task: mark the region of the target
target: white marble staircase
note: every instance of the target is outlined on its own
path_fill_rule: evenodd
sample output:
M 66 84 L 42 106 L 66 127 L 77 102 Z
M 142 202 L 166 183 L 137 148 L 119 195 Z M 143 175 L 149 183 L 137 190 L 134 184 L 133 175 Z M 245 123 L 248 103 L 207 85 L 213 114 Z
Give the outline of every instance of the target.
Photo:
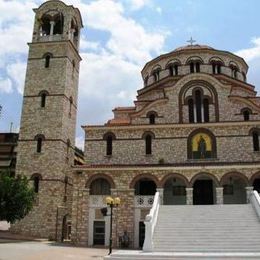
M 223 205 L 196 205 L 168 206 L 160 205 L 154 231 L 151 232 L 152 236 L 152 248 L 151 252 L 139 251 L 119 251 L 104 259 L 117 260 L 115 259 L 128 260 L 132 259 L 139 260 L 144 260 L 154 259 L 158 260 L 169 259 L 187 259 L 234 259 L 238 260 L 255 259 L 260 259 L 260 223 L 259 219 L 260 215 L 260 198 L 257 193 L 258 198 L 251 204 Z M 253 205 L 256 202 L 257 211 Z
M 155 230 L 153 239 L 154 247 L 154 251 L 169 252 L 225 252 L 260 252 L 260 224 L 257 216 L 251 204 L 242 204 L 238 205 L 228 205 L 172 206 L 161 206 L 159 212 L 157 223 Z

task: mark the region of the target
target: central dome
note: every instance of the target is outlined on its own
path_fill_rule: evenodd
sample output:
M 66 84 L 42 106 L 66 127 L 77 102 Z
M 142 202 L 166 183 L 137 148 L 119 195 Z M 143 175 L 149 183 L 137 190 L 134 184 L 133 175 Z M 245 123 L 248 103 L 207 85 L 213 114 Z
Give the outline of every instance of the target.
M 188 45 L 179 47 L 174 50 L 174 52 L 177 51 L 187 50 L 191 50 L 206 49 L 211 49 L 211 50 L 215 49 L 207 45 L 203 45 L 195 44 L 193 45 Z

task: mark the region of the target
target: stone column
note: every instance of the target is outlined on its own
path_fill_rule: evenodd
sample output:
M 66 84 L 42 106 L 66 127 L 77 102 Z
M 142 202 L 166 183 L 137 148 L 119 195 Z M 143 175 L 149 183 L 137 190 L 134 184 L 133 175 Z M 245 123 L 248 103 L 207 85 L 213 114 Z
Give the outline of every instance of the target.
M 216 187 L 216 204 L 223 204 L 223 187 Z
M 186 186 L 186 204 L 189 205 L 193 205 L 193 188 L 187 188 Z
M 244 188 L 246 189 L 246 195 L 247 203 L 250 203 L 250 196 L 253 190 L 253 186 L 248 186 Z
M 164 197 L 163 199 L 164 188 L 157 188 L 156 191 L 159 192 L 160 198 L 160 204 L 163 205 L 163 203 Z
M 53 36 L 54 29 L 55 23 L 54 21 L 50 21 L 50 26 L 51 24 L 50 31 L 50 36 Z

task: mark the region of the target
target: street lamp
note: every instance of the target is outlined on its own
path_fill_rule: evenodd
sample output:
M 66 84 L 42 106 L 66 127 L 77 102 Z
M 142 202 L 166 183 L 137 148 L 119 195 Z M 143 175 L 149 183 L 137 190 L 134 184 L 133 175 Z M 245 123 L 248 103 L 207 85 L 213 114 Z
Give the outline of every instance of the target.
M 106 197 L 106 203 L 109 208 L 110 206 L 111 211 L 110 216 L 110 233 L 109 250 L 109 254 L 108 254 L 109 256 L 112 252 L 112 229 L 113 213 L 113 209 L 114 207 L 118 207 L 120 205 L 120 201 L 121 202 L 119 197 L 114 198 L 110 197 Z M 105 213 L 108 213 L 103 209 L 102 208 L 102 212 L 105 216 L 109 216 Z

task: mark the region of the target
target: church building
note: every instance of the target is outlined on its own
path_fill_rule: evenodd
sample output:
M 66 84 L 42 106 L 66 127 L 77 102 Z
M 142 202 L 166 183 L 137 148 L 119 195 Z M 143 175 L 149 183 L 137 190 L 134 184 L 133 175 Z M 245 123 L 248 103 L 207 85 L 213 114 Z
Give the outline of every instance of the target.
M 159 192 L 162 205 L 169 205 L 247 204 L 252 189 L 260 191 L 260 98 L 257 94 L 254 86 L 247 82 L 248 66 L 244 59 L 228 51 L 219 50 L 205 45 L 194 44 L 191 40 L 189 45 L 178 48 L 145 63 L 141 73 L 143 84 L 138 91 L 134 106 L 113 108 L 114 117 L 101 125 L 86 125 L 82 127 L 85 132 L 85 165 L 74 165 L 75 133 L 77 109 L 79 65 L 81 59 L 79 53 L 80 31 L 83 26 L 80 11 L 76 8 L 57 0 L 49 0 L 35 10 L 35 21 L 32 41 L 29 45 L 29 50 L 20 133 L 19 137 L 16 172 L 30 178 L 38 196 L 33 210 L 21 221 L 12 226 L 11 231 L 58 240 L 69 238 L 73 243 L 88 246 L 109 244 L 110 218 L 103 216 L 100 209 L 106 207 L 105 198 L 109 196 L 121 198 L 121 204 L 114 209 L 113 240 L 115 246 L 119 246 L 119 238 L 126 231 L 132 248 L 141 248 L 144 240 L 144 221 L 153 203 L 155 193 Z

